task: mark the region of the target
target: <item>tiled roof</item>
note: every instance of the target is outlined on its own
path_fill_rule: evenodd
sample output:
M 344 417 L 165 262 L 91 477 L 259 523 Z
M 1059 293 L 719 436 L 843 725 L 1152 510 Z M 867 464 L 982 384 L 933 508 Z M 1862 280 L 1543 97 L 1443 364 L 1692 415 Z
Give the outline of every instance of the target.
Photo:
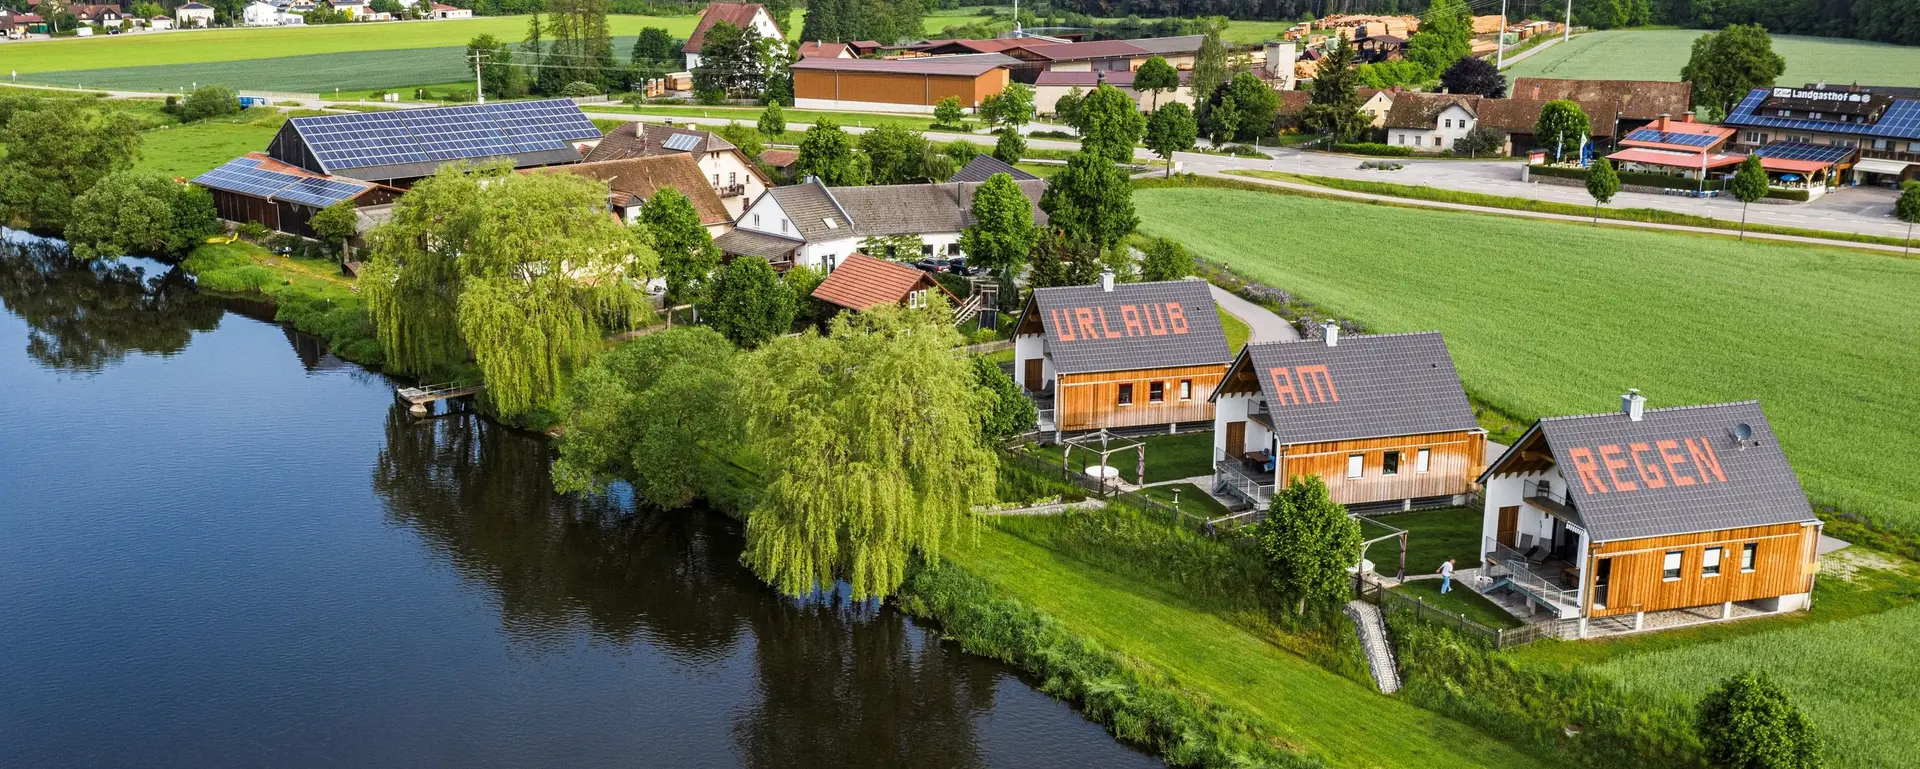
M 1569 502 L 1579 510 L 1593 541 L 1608 541 L 1817 520 L 1760 406 L 1755 400 L 1734 403 L 1646 410 L 1637 423 L 1623 413 L 1547 418 L 1537 424 L 1567 482 Z M 1752 429 L 1751 438 L 1742 445 L 1733 435 L 1741 423 Z
M 759 158 L 760 162 L 776 168 L 786 168 L 797 163 L 798 151 L 787 150 L 769 149 L 763 151 Z
M 1018 64 L 1019 60 L 997 53 L 931 56 L 898 59 L 849 59 L 818 57 L 801 59 L 790 66 L 795 70 L 818 70 L 923 75 L 948 75 L 976 77 L 997 68 Z
M 1234 362 L 1234 367 L 1248 366 L 1259 382 L 1272 414 L 1276 437 L 1281 445 L 1327 441 L 1472 430 L 1478 426 L 1443 339 L 1438 332 L 1379 335 L 1341 335 L 1333 347 L 1320 340 L 1250 344 Z
M 841 58 L 851 56 L 851 51 L 846 43 L 829 43 L 814 41 L 805 41 L 799 47 L 798 51 L 801 58 L 818 57 Z
M 668 155 L 657 155 L 559 165 L 529 170 L 539 173 L 566 173 L 595 179 L 608 184 L 610 192 L 645 201 L 651 199 L 660 189 L 670 187 L 689 197 L 704 226 L 730 223 L 732 217 L 698 165 L 689 155 L 676 153 Z
M 854 236 L 853 225 L 826 187 L 817 182 L 771 188 L 767 191 L 791 221 L 800 236 L 809 242 Z
M 1015 181 L 1039 181 L 1039 177 L 1007 164 L 989 155 L 977 154 L 969 163 L 948 179 L 949 183 L 966 182 L 983 183 L 996 173 L 1004 173 L 1010 175 Z
M 762 9 L 761 4 L 728 3 L 716 2 L 708 5 L 702 13 L 699 22 L 683 47 L 683 53 L 698 53 L 703 45 L 706 32 L 719 21 L 725 21 L 737 27 L 745 28 L 751 23 L 756 13 Z
M 1663 114 L 1678 116 L 1691 109 L 1691 84 L 1687 82 L 1612 80 L 1581 80 L 1523 77 L 1515 80 L 1509 92 L 1510 97 L 1519 99 L 1555 100 L 1568 99 L 1584 104 L 1608 102 L 1616 105 L 1621 117 L 1632 120 L 1652 120 Z
M 1048 70 L 1037 73 L 1035 85 L 1078 86 L 1091 89 L 1104 82 L 1119 88 L 1132 89 L 1136 73 L 1131 71 L 1062 71 Z M 1192 75 L 1191 71 L 1183 70 L 1177 72 L 1179 83 L 1184 86 L 1190 85 Z
M 1450 107 L 1459 106 L 1466 110 L 1470 115 L 1474 115 L 1483 99 L 1476 95 L 1405 93 L 1396 98 L 1384 121 L 1385 128 L 1393 128 L 1430 130 L 1436 127 L 1441 114 Z
M 814 290 L 813 297 L 840 307 L 856 310 L 865 310 L 880 306 L 905 303 L 910 292 L 922 288 L 936 288 L 947 295 L 951 303 L 958 304 L 949 292 L 927 273 L 910 266 L 855 253 L 847 256 Z
M 1108 292 L 1099 285 L 1034 289 L 1022 317 L 1035 314 L 1044 329 L 1047 351 L 1057 371 L 1064 374 L 1224 364 L 1232 359 L 1207 283 L 1201 279 L 1117 284 Z
M 794 250 L 803 245 L 802 241 L 749 230 L 736 228 L 715 238 L 713 243 L 725 254 L 755 256 L 761 257 L 773 262 L 789 260 Z
M 1306 106 L 1311 103 L 1312 91 L 1279 91 L 1280 103 L 1277 114 L 1287 116 L 1297 116 L 1303 113 Z
M 702 130 L 681 128 L 652 123 L 630 122 L 621 125 L 606 134 L 587 156 L 587 162 L 656 155 L 719 152 L 738 148 L 716 133 Z
M 834 188 L 831 193 L 851 220 L 854 234 L 861 237 L 952 232 L 958 232 L 973 223 L 971 208 L 973 195 L 980 184 L 968 182 L 951 182 L 939 184 L 886 185 Z M 1047 216 L 1037 206 L 1046 186 L 1042 179 L 1016 182 L 1032 204 L 1036 223 L 1044 225 Z

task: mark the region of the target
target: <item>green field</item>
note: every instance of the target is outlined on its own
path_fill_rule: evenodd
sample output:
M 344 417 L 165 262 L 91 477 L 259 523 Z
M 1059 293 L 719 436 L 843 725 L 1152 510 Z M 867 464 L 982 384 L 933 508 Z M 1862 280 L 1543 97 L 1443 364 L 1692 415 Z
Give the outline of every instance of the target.
M 191 178 L 248 152 L 264 151 L 278 129 L 278 124 L 269 126 L 254 122 L 241 123 L 209 121 L 198 123 L 168 126 L 145 132 L 141 158 L 135 165 L 136 170 L 160 173 L 172 177 Z
M 1470 393 L 1516 417 L 1608 412 L 1628 387 L 1640 387 L 1658 407 L 1759 398 L 1803 483 L 1814 499 L 1920 531 L 1920 479 L 1909 470 L 1920 461 L 1920 410 L 1912 409 L 1912 383 L 1920 380 L 1920 356 L 1913 353 L 1914 330 L 1920 326 L 1920 261 L 1831 249 L 1398 208 L 1256 192 L 1203 189 L 1143 189 L 1134 195 L 1144 231 L 1179 239 L 1200 254 L 1381 331 L 1441 330 Z M 1217 226 L 1219 213 L 1235 212 L 1235 227 Z
M 956 562 L 997 587 L 1059 619 L 1072 630 L 1173 677 L 1182 685 L 1268 721 L 1288 743 L 1327 758 L 1339 767 L 1538 767 L 1539 761 L 1462 724 L 1371 691 L 1367 686 L 1334 674 L 1176 596 L 1064 556 L 989 525 L 983 525 L 975 545 L 952 555 Z
M 1615 30 L 1582 34 L 1565 43 L 1557 43 L 1507 69 L 1508 78 L 1533 77 L 1656 80 L 1677 80 L 1689 56 L 1692 40 L 1705 32 L 1701 30 Z M 1797 86 L 1812 82 L 1851 83 L 1896 86 L 1920 83 L 1920 47 L 1831 38 L 1774 35 L 1773 50 L 1785 58 L 1788 69 L 1777 83 Z

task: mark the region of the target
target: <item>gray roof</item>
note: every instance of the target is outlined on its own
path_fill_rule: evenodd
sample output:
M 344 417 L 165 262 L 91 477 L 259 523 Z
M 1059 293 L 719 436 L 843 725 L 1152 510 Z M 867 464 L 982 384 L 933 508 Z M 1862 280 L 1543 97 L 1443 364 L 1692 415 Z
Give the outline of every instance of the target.
M 1224 364 L 1233 359 L 1206 281 L 1188 280 L 1115 284 L 1110 292 L 1098 285 L 1034 289 L 1022 318 L 1035 313 L 1044 330 L 1048 354 L 1058 372 L 1064 374 Z
M 854 235 L 852 223 L 825 186 L 817 182 L 770 188 L 766 194 L 771 195 L 792 222 L 801 237 L 808 241 L 826 240 Z
M 1440 333 L 1434 332 L 1377 335 L 1340 335 L 1334 347 L 1321 340 L 1249 344 L 1233 366 L 1251 366 L 1269 406 L 1277 439 L 1281 445 L 1377 437 L 1426 434 L 1477 429 L 1478 424 Z M 1325 377 L 1300 372 L 1303 367 L 1325 367 Z
M 741 229 L 734 229 L 713 239 L 714 243 L 724 254 L 758 256 L 774 262 L 789 259 L 793 251 L 803 245 L 802 241 L 785 238 L 775 235 Z
M 820 70 L 922 75 L 944 75 L 976 77 L 994 69 L 1021 64 L 1018 59 L 998 53 L 970 54 L 916 57 L 897 59 L 854 59 L 827 57 L 804 58 L 789 65 L 792 70 Z
M 939 184 L 886 185 L 833 188 L 830 193 L 852 220 L 854 234 L 861 237 L 912 234 L 959 232 L 974 222 L 971 212 L 973 196 L 981 184 L 970 182 L 952 182 Z M 1047 220 L 1045 213 L 1039 210 L 1038 202 L 1046 186 L 1042 179 L 1016 182 L 1031 204 L 1036 223 L 1044 225 Z
M 1016 181 L 1025 181 L 1038 180 L 1040 177 L 1024 171 L 988 155 L 977 153 L 974 158 L 947 180 L 949 182 L 986 182 L 994 173 L 1007 173 Z
M 1757 400 L 1732 403 L 1646 410 L 1639 422 L 1622 413 L 1546 418 L 1536 424 L 1567 481 L 1568 500 L 1577 508 L 1593 541 L 1609 541 L 1818 520 Z M 1751 427 L 1753 436 L 1743 445 L 1734 438 L 1734 429 L 1742 423 Z M 1592 478 L 1579 472 L 1581 465 L 1594 466 Z M 1636 457 L 1631 446 L 1645 444 Z M 1663 457 L 1660 442 L 1670 442 Z M 1608 458 L 1620 466 L 1609 468 Z

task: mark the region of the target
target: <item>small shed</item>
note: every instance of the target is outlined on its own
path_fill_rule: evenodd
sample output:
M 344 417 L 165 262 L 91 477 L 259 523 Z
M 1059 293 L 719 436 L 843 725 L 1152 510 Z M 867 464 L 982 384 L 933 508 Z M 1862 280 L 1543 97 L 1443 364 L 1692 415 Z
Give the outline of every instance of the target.
M 945 296 L 951 307 L 961 303 L 930 274 L 907 265 L 854 253 L 849 255 L 814 289 L 813 297 L 843 310 L 863 311 L 886 305 L 897 305 L 915 308 L 924 307 L 935 292 Z

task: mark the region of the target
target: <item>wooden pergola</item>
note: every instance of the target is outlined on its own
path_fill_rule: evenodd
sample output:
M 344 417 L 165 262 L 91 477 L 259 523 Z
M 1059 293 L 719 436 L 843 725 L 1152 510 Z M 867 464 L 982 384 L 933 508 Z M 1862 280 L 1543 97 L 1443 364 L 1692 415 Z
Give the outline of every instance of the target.
M 1070 459 L 1072 452 L 1076 447 L 1100 456 L 1099 466 L 1110 467 L 1109 457 L 1113 454 L 1131 450 L 1136 452 L 1136 484 L 1144 487 L 1145 444 L 1140 440 L 1118 436 L 1105 428 L 1063 440 L 1063 471 L 1072 471 Z M 1106 485 L 1106 475 L 1101 478 L 1102 487 Z M 1083 462 L 1082 473 L 1087 468 Z

